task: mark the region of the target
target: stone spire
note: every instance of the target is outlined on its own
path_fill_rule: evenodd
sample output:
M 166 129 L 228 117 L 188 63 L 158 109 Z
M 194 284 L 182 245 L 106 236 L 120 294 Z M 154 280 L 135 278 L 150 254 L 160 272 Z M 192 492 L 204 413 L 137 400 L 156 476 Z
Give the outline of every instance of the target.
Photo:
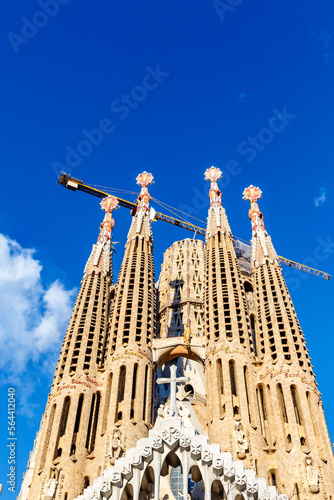
M 153 184 L 154 180 L 153 175 L 145 171 L 136 177 L 137 184 L 141 186 L 141 190 L 139 195 L 137 199 L 137 209 L 130 228 L 127 239 L 127 244 L 137 236 L 144 237 L 146 241 L 153 241 L 152 236 L 149 202 L 151 197 L 148 192 L 147 186 Z
M 243 191 L 243 199 L 251 202 L 251 207 L 249 211 L 249 216 L 252 226 L 252 239 L 251 262 L 252 268 L 257 267 L 268 261 L 272 263 L 279 260 L 270 237 L 267 232 L 263 220 L 263 215 L 259 208 L 257 202 L 262 196 L 262 191 L 257 187 L 251 185 Z
M 209 419 L 208 426 L 209 436 L 212 442 L 218 443 L 226 451 L 233 447 L 233 437 L 238 430 L 235 423 L 242 421 L 243 429 L 252 436 L 254 432 L 251 427 L 252 402 L 248 397 L 245 388 L 252 376 L 253 368 L 251 364 L 253 353 L 253 344 L 244 283 L 241 274 L 233 242 L 233 238 L 226 215 L 221 203 L 221 194 L 216 181 L 221 178 L 221 170 L 212 167 L 205 172 L 205 178 L 211 181 L 211 187 L 209 192 L 210 202 L 206 234 L 204 307 L 206 348 L 205 369 L 207 393 L 207 404 Z M 237 448 L 236 452 L 237 458 L 245 459 L 245 453 Z M 249 444 L 242 438 L 242 446 L 248 449 Z M 253 459 L 248 453 L 248 461 L 250 466 Z
M 109 316 L 105 355 L 105 367 L 110 381 L 107 392 L 108 407 L 103 428 L 111 437 L 116 433 L 126 438 L 126 442 L 122 446 L 122 454 L 127 449 L 135 444 L 136 440 L 146 436 L 151 425 L 152 413 L 152 392 L 154 369 L 151 347 L 152 340 L 155 332 L 156 316 L 156 300 L 155 277 L 153 255 L 153 243 L 149 207 L 150 196 L 147 189 L 148 185 L 154 183 L 152 174 L 145 172 L 137 176 L 137 182 L 141 187 L 141 191 L 138 197 L 136 212 L 133 217 L 125 247 L 125 251 L 117 283 L 111 293 Z
M 111 245 L 111 236 L 114 225 L 114 220 L 112 217 L 112 211 L 119 208 L 118 199 L 112 196 L 108 196 L 102 200 L 100 204 L 105 213 L 104 219 L 100 225 L 100 232 L 97 241 L 93 246 L 91 254 L 86 264 L 84 271 L 85 278 L 93 273 L 100 273 L 107 274 L 112 278 Z
M 210 191 L 209 190 L 210 205 L 207 222 L 206 240 L 219 232 L 225 234 L 226 231 L 231 236 L 231 230 L 227 218 L 225 210 L 222 205 L 221 198 L 222 196 L 218 186 L 217 181 L 222 178 L 222 173 L 220 169 L 213 166 L 205 171 L 204 179 L 211 182 Z
M 60 490 L 67 494 L 63 498 L 70 498 L 82 491 L 87 482 L 86 478 L 92 475 L 96 467 L 94 462 L 96 449 L 106 444 L 101 441 L 101 432 L 97 430 L 101 425 L 101 403 L 105 404 L 105 394 L 103 377 L 108 315 L 110 282 L 112 277 L 111 238 L 113 226 L 112 211 L 118 207 L 118 200 L 111 195 L 102 200 L 101 206 L 105 213 L 97 241 L 94 245 L 85 267 L 80 289 L 63 343 L 56 369 L 54 378 L 36 444 L 36 463 L 28 493 L 21 499 L 52 498 L 47 494 L 54 487 L 59 498 Z
M 259 462 L 259 474 L 267 474 L 264 466 L 267 455 L 275 454 L 275 464 L 271 465 L 274 471 L 275 483 L 284 485 L 290 498 L 293 491 L 307 494 L 304 498 L 309 498 L 308 493 L 322 492 L 322 498 L 326 498 L 326 490 L 333 481 L 332 454 L 322 408 L 321 397 L 317 387 L 305 340 L 274 248 L 263 222 L 263 216 L 256 202 L 261 198 L 261 189 L 250 185 L 243 193 L 243 198 L 251 202 L 249 215 L 252 225 L 252 242 L 251 259 L 256 312 L 253 316 L 252 325 L 254 343 L 257 347 L 256 374 L 252 380 L 256 385 L 256 397 L 260 420 L 259 429 L 265 442 L 265 447 L 258 442 L 264 451 Z M 314 476 L 321 470 L 323 485 L 314 484 Z M 312 481 L 308 483 L 300 477 L 308 471 Z M 283 480 L 286 469 L 290 471 L 294 486 L 290 477 Z M 311 453 L 312 457 L 307 462 L 305 457 Z M 331 458 L 325 467 L 326 456 Z

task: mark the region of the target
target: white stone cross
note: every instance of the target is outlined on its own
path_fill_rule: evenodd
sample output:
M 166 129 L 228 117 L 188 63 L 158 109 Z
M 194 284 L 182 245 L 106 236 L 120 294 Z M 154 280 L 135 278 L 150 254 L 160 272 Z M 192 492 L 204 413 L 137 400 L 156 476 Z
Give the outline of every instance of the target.
M 155 381 L 159 384 L 163 384 L 167 383 L 171 385 L 170 394 L 170 407 L 177 415 L 176 387 L 176 383 L 185 383 L 189 381 L 189 377 L 178 377 L 178 379 L 176 375 L 177 367 L 176 365 L 171 365 L 170 370 L 170 378 L 160 378 Z

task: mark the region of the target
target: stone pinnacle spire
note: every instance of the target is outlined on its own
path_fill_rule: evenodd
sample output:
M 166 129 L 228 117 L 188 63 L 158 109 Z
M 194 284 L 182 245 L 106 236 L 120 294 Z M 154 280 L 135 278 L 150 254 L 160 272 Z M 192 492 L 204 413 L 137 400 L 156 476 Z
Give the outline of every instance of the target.
M 211 182 L 210 190 L 209 191 L 210 205 L 207 222 L 206 239 L 207 240 L 219 232 L 225 233 L 225 230 L 231 236 L 231 230 L 227 218 L 225 210 L 222 205 L 221 198 L 221 192 L 216 181 L 222 178 L 222 173 L 220 169 L 213 166 L 205 171 L 204 179 Z
M 249 216 L 252 226 L 252 238 L 251 261 L 252 267 L 257 267 L 264 264 L 265 262 L 269 262 L 273 263 L 278 258 L 270 237 L 267 232 L 263 220 L 263 215 L 259 208 L 257 202 L 262 196 L 262 191 L 257 187 L 251 185 L 243 191 L 243 199 L 251 202 L 251 207 L 249 211 Z
M 154 183 L 154 178 L 152 174 L 145 171 L 136 177 L 137 184 L 141 186 L 141 190 L 139 195 L 137 199 L 137 209 L 130 228 L 127 239 L 127 244 L 133 239 L 137 236 L 143 237 L 148 241 L 152 241 L 152 234 L 150 218 L 150 209 L 149 207 L 150 195 L 148 192 L 147 186 Z
M 100 232 L 97 241 L 93 246 L 91 254 L 86 264 L 84 271 L 85 277 L 93 273 L 97 274 L 101 273 L 111 275 L 112 271 L 111 260 L 111 235 L 114 224 L 114 220 L 112 217 L 112 211 L 119 208 L 117 197 L 109 196 L 102 200 L 100 204 L 102 209 L 106 212 L 103 220 L 100 226 Z

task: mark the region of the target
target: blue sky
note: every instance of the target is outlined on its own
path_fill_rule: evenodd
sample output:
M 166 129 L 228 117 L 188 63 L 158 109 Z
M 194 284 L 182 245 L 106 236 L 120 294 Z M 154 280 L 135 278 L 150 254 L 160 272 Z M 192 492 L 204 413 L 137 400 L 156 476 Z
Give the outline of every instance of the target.
M 143 169 L 153 173 L 156 183 L 149 189 L 153 197 L 205 221 L 207 209 L 207 187 L 202 174 L 212 164 L 224 170 L 223 201 L 233 233 L 249 241 L 248 203 L 242 200 L 242 192 L 250 183 L 259 186 L 264 193 L 260 205 L 278 254 L 334 274 L 333 185 L 334 144 L 333 127 L 334 105 L 334 4 L 329 0 L 302 0 L 273 2 L 241 0 L 212 1 L 124 2 L 61 0 L 44 1 L 18 0 L 3 5 L 0 21 L 1 42 L 0 119 L 2 186 L 0 209 L 0 272 L 1 350 L 0 362 L 1 430 L 6 430 L 7 389 L 14 385 L 17 398 L 17 493 L 45 404 L 59 350 L 87 257 L 96 238 L 102 215 L 98 200 L 85 194 L 68 192 L 55 184 L 61 167 L 86 182 L 131 191 L 123 196 L 133 201 L 138 190 L 134 179 Z M 305 335 L 323 400 L 332 442 L 334 438 L 334 405 L 331 392 L 333 280 L 325 280 L 287 269 L 286 278 Z M 156 273 L 158 277 L 163 252 L 172 242 L 192 234 L 159 222 L 154 225 Z M 131 216 L 125 208 L 115 214 L 114 240 L 119 241 L 114 261 L 116 277 Z M 0 449 L 1 474 L 8 474 L 6 431 Z M 3 499 L 16 497 L 4 487 Z

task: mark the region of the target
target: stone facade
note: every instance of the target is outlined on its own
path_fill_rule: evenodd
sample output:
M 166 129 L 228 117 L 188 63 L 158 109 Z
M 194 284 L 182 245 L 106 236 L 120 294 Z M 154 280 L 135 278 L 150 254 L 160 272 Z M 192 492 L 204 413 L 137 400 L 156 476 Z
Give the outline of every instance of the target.
M 128 236 L 118 282 L 112 285 L 111 245 L 112 211 L 118 202 L 111 196 L 101 203 L 106 212 L 97 242 L 86 265 L 83 280 L 63 344 L 35 448 L 21 491 L 20 500 L 72 500 L 82 494 L 82 499 L 103 498 L 146 500 L 152 494 L 159 500 L 159 476 L 169 477 L 169 467 L 179 463 L 204 479 L 205 500 L 222 498 L 224 489 L 229 498 L 278 498 L 277 493 L 299 500 L 332 500 L 334 496 L 334 462 L 320 397 L 303 335 L 271 240 L 265 228 L 257 202 L 261 196 L 260 190 L 251 186 L 244 191 L 244 198 L 251 202 L 252 245 L 249 257 L 234 240 L 222 202 L 218 182 L 221 172 L 213 167 L 206 171 L 206 179 L 211 182 L 206 241 L 188 239 L 174 243 L 165 253 L 157 290 L 155 284 L 151 222 L 148 187 L 154 177 L 145 172 L 136 178 L 141 188 Z M 154 428 L 162 393 L 156 393 L 156 372 L 160 375 L 178 358 L 185 358 L 178 365 L 190 380 L 178 393 L 178 399 L 189 404 L 199 428 L 188 430 L 189 440 L 180 440 L 184 430 L 178 414 L 173 421 L 164 422 L 166 439 Z M 178 437 L 171 438 L 172 429 L 177 429 Z M 168 393 L 164 393 L 163 404 L 168 404 Z M 168 455 L 167 465 L 161 468 Z

